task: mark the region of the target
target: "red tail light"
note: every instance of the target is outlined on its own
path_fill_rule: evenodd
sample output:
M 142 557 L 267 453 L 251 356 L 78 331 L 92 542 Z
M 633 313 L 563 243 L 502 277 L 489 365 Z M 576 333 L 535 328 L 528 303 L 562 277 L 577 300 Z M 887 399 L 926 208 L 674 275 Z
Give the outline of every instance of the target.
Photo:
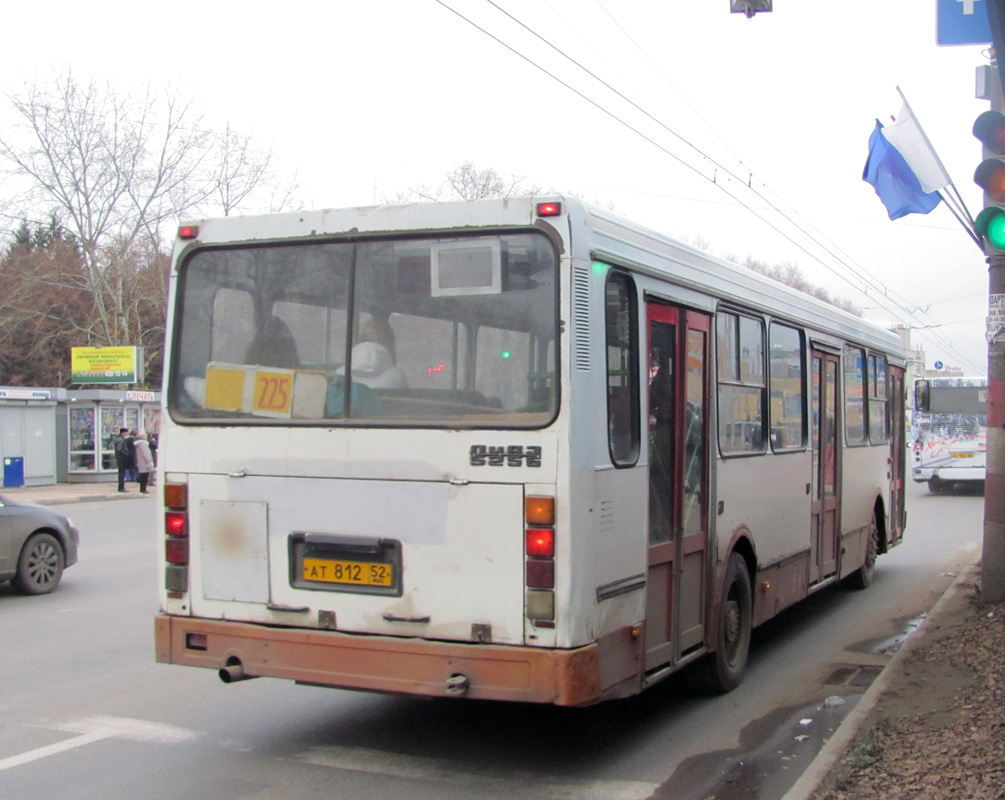
M 555 532 L 556 514 L 554 497 L 549 496 L 530 495 L 525 498 L 525 610 L 527 619 L 537 628 L 555 628 L 555 553 L 556 541 Z
M 168 535 L 174 537 L 183 537 L 187 536 L 187 516 L 185 512 L 175 511 L 167 511 L 165 514 L 165 530 Z
M 188 590 L 188 567 L 189 560 L 188 499 L 187 484 L 174 481 L 165 483 L 163 488 L 164 504 L 166 509 L 164 518 L 165 534 L 165 589 L 168 597 L 178 599 L 183 598 Z
M 531 528 L 526 530 L 526 553 L 529 556 L 544 557 L 554 557 L 554 530 L 549 528 Z

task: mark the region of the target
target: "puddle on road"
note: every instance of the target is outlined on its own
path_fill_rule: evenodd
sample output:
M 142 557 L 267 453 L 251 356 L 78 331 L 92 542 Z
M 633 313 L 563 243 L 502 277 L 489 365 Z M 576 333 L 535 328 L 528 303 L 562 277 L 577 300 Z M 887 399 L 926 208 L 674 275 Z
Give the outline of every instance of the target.
M 919 628 L 928 615 L 924 613 L 915 617 L 899 620 L 900 633 L 880 639 L 867 640 L 850 646 L 848 650 L 855 652 L 872 653 L 891 656 L 895 654 L 913 633 Z
M 835 695 L 820 703 L 804 707 L 779 709 L 745 727 L 740 736 L 741 747 L 735 750 L 701 754 L 683 762 L 669 779 L 651 797 L 656 800 L 779 800 L 796 782 L 861 697 L 857 695 Z
M 747 725 L 740 734 L 740 748 L 701 754 L 683 762 L 669 779 L 652 796 L 653 800 L 780 800 L 807 768 L 868 687 L 882 671 L 883 665 L 837 664 L 824 684 L 833 687 L 841 686 L 852 694 L 834 695 L 823 702 L 808 706 L 779 709 Z M 855 652 L 892 656 L 924 622 L 926 614 L 898 621 L 899 632 L 892 636 L 862 642 L 847 648 Z

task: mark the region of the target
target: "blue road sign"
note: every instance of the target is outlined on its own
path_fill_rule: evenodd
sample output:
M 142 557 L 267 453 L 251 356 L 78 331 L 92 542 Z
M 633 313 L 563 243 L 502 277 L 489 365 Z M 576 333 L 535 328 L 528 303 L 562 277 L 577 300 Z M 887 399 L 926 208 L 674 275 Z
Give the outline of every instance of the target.
M 937 0 L 937 44 L 941 46 L 958 45 L 990 44 L 992 39 L 986 7 L 987 0 Z

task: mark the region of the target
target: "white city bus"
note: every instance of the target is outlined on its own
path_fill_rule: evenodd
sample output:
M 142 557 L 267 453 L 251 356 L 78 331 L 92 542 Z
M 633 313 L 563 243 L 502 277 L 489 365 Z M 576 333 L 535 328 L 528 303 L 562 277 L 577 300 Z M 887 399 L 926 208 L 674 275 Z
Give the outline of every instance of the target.
M 315 685 L 398 693 L 579 705 L 632 695 L 685 666 L 706 687 L 728 691 L 742 678 L 752 628 L 814 591 L 842 580 L 864 588 L 873 578 L 875 557 L 900 541 L 904 523 L 903 353 L 898 337 L 828 305 L 571 197 L 547 197 L 363 208 L 194 221 L 180 228 L 174 256 L 160 464 L 164 507 L 156 643 L 157 661 L 216 669 L 226 682 L 265 675 Z
M 915 414 L 912 429 L 914 447 L 912 477 L 915 482 L 927 482 L 930 492 L 937 493 L 952 489 L 955 484 L 976 485 L 985 481 L 987 452 L 986 429 L 987 377 L 937 377 L 915 380 Z

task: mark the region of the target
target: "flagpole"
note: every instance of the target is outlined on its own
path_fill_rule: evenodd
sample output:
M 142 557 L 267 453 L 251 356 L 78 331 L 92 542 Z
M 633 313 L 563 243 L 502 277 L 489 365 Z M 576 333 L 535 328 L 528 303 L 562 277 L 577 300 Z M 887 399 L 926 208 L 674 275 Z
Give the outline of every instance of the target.
M 969 223 L 968 228 L 973 239 L 975 228 L 973 218 L 962 199 L 948 171 L 945 167 L 928 137 L 900 87 L 896 86 L 896 90 L 900 96 L 904 105 L 908 112 L 913 118 L 919 132 L 925 144 L 941 171 L 949 180 L 948 186 L 951 187 L 955 199 L 960 205 L 963 213 Z M 940 196 L 944 197 L 940 191 Z
M 976 233 L 972 223 L 968 224 L 947 197 L 939 190 L 937 194 L 944 200 L 947 207 L 956 218 L 967 233 L 983 252 L 983 243 Z

